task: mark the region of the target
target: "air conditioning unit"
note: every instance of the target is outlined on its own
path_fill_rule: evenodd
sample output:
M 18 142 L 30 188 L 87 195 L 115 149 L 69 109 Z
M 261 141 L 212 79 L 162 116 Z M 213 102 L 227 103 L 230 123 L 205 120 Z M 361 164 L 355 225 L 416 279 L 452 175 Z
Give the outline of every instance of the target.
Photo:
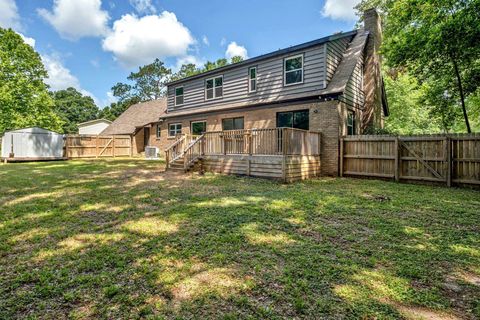
M 145 158 L 148 160 L 158 160 L 159 158 L 159 149 L 158 147 L 146 146 L 145 149 Z

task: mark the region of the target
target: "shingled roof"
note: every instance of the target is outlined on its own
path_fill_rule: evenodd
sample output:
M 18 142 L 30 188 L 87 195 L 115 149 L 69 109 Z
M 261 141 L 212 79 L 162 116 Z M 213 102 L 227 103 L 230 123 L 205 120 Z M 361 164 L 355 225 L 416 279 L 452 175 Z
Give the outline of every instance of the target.
M 138 103 L 131 106 L 114 121 L 100 134 L 103 135 L 118 135 L 123 134 L 127 135 L 134 134 L 137 127 L 142 127 L 150 123 L 155 122 L 165 113 L 167 105 L 167 98 L 162 98 L 160 99 Z
M 331 81 L 325 89 L 314 90 L 290 96 L 291 101 L 311 97 L 321 97 L 339 95 L 344 92 L 348 82 L 353 75 L 356 64 L 363 54 L 364 49 L 369 35 L 369 33 L 363 29 L 359 29 L 348 33 L 336 35 L 324 38 L 300 46 L 292 47 L 296 49 L 302 46 L 316 44 L 347 36 L 352 37 L 347 49 L 343 55 L 341 63 L 338 66 Z M 279 102 L 286 102 L 286 100 L 279 100 L 276 97 L 264 99 L 254 99 L 244 102 L 233 103 L 222 106 L 211 106 L 189 110 L 173 111 L 161 115 L 163 119 L 174 117 L 211 112 L 225 111 L 235 109 L 246 107 L 252 107 Z M 193 76 L 185 79 L 191 79 L 197 76 Z

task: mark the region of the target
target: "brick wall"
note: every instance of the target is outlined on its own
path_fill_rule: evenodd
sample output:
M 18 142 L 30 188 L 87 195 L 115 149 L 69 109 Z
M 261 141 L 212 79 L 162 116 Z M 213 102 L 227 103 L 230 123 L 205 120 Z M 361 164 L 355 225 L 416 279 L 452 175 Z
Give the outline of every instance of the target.
M 346 133 L 346 106 L 338 101 L 329 101 L 327 102 L 317 102 L 285 105 L 273 107 L 259 108 L 248 110 L 203 115 L 196 115 L 188 118 L 174 119 L 169 119 L 159 124 L 161 128 L 161 133 L 160 138 L 156 137 L 156 124 L 153 125 L 150 132 L 150 145 L 159 147 L 161 155 L 163 158 L 165 148 L 175 141 L 174 137 L 168 137 L 168 125 L 174 123 L 182 123 L 182 133 L 190 133 L 190 123 L 193 121 L 201 121 L 203 120 L 207 122 L 207 131 L 218 131 L 222 130 L 222 119 L 234 117 L 244 117 L 244 128 L 249 129 L 276 128 L 276 112 L 310 109 L 310 130 L 322 132 L 322 174 L 327 175 L 338 175 L 338 158 L 339 136 Z

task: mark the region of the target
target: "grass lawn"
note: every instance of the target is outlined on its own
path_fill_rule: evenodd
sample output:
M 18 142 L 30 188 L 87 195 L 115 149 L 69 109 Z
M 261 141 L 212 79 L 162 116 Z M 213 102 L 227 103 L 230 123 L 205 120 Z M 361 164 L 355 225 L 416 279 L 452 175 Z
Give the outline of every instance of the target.
M 180 176 L 163 173 L 163 163 L 137 160 L 113 160 L 109 161 L 74 161 L 0 165 L 0 319 L 22 318 L 191 319 L 363 318 L 394 319 L 400 318 L 453 319 L 474 319 L 480 317 L 480 193 L 474 190 L 412 185 L 370 180 L 325 178 L 287 185 L 265 180 L 208 174 Z

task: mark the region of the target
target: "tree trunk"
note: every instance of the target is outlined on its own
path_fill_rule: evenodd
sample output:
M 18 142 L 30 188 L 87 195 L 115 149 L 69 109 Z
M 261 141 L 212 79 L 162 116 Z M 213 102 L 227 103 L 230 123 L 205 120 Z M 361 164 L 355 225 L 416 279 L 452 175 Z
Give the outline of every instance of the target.
M 458 66 L 456 59 L 452 56 L 451 57 L 454 67 L 458 86 L 461 100 L 461 104 L 464 117 L 467 130 L 468 133 L 471 133 L 471 130 L 469 122 L 465 103 L 465 99 L 463 89 L 461 78 Z

